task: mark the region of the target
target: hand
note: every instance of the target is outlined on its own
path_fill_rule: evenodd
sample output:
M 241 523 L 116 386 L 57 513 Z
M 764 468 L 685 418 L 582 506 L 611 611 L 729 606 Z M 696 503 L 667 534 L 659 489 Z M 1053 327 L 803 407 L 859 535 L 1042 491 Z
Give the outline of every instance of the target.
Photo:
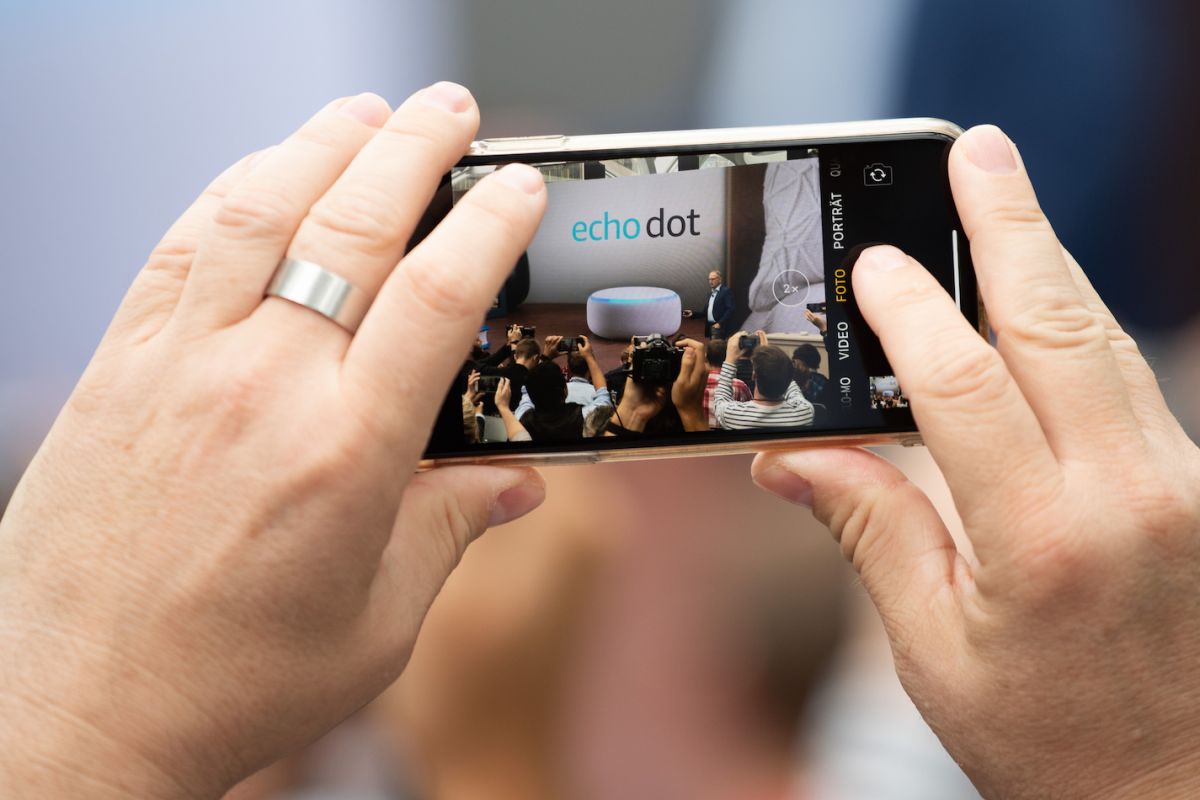
M 543 346 L 543 357 L 552 360 L 561 355 L 557 347 L 564 337 L 560 335 L 552 335 L 545 338 Z
M 512 388 L 510 380 L 506 377 L 502 377 L 498 382 L 497 388 L 495 394 L 495 404 L 502 413 L 510 408 L 512 396 Z
M 473 407 L 481 403 L 482 395 L 478 388 L 480 373 L 476 370 L 471 370 L 468 375 L 466 398 Z
M 1168 411 L 1153 373 L 1096 295 L 1078 264 L 1064 251 L 1043 215 L 1016 151 L 998 129 L 972 129 L 955 144 L 948 160 L 952 187 L 998 344 L 995 350 L 962 318 L 953 301 L 925 269 L 894 248 L 871 248 L 860 257 L 851 274 L 858 302 L 902 384 L 929 450 L 942 468 L 973 551 L 960 552 L 928 499 L 888 463 L 863 450 L 818 450 L 758 458 L 754 473 L 762 486 L 811 507 L 832 529 L 882 614 L 902 682 L 948 749 L 987 797 L 1126 798 L 1196 797 L 1200 790 L 1200 454 Z
M 755 331 L 759 346 L 767 346 L 769 343 L 766 332 L 760 329 Z
M 815 313 L 808 309 L 805 309 L 804 313 L 805 319 L 811 323 L 817 328 L 819 332 L 823 334 L 827 332 L 827 320 L 826 316 Z
M 729 363 L 735 362 L 740 358 L 742 351 L 740 344 L 741 337 L 748 335 L 746 331 L 740 331 L 731 336 L 727 341 L 727 349 L 725 361 Z
M 515 345 L 522 337 L 521 325 L 514 324 L 507 327 L 506 340 L 509 346 Z
M 593 351 L 588 337 L 584 335 L 580 335 L 578 338 L 578 343 L 577 350 L 578 354 L 588 359 L 593 359 Z
M 462 362 L 445 354 L 466 351 L 502 281 L 533 235 L 546 201 L 541 180 L 530 167 L 510 165 L 479 182 L 427 238 L 405 255 L 406 244 L 440 178 L 463 155 L 478 125 L 477 106 L 463 87 L 440 83 L 415 95 L 394 113 L 372 94 L 334 102 L 264 157 L 245 159 L 220 176 L 167 233 L 132 286 L 95 356 L 13 496 L 0 529 L 0 795 L 7 797 L 218 797 L 237 780 L 321 735 L 388 686 L 403 668 L 426 610 L 469 542 L 485 529 L 526 512 L 542 500 L 541 478 L 526 469 L 467 467 L 414 473 L 445 393 Z M 376 298 L 354 336 L 316 312 L 262 293 L 285 254 L 327 265 Z
M 681 337 L 676 343 L 677 347 L 685 348 L 682 357 L 680 374 L 672 385 L 671 398 L 679 413 L 686 431 L 709 430 L 708 421 L 703 409 L 703 400 L 708 378 L 708 371 L 705 345 L 701 342 Z

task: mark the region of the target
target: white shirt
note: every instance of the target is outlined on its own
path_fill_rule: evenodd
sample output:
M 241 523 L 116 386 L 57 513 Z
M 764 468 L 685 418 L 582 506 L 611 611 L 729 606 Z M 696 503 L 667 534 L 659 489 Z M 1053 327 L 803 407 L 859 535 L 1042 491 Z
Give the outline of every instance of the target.
M 712 288 L 707 309 L 707 321 L 714 324 L 716 321 L 713 314 L 713 307 L 716 295 L 720 287 L 719 286 L 715 289 Z

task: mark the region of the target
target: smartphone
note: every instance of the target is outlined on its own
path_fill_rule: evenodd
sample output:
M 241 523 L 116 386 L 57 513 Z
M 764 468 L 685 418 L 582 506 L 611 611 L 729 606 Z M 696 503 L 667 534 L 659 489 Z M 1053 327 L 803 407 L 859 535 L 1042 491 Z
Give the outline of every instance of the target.
M 852 123 L 585 136 L 541 136 L 478 141 L 442 181 L 412 240 L 421 240 L 475 183 L 504 164 L 521 161 L 539 168 L 547 184 L 548 208 L 536 236 L 513 270 L 488 314 L 489 333 L 517 325 L 552 336 L 586 331 L 605 389 L 578 358 L 566 364 L 538 354 L 535 366 L 508 364 L 521 395 L 512 399 L 524 432 L 510 437 L 499 418 L 474 427 L 491 433 L 476 438 L 462 420 L 466 374 L 479 366 L 466 359 L 442 406 L 421 466 L 460 462 L 555 463 L 738 452 L 817 444 L 918 444 L 920 440 L 906 396 L 856 303 L 850 276 L 857 253 L 870 244 L 894 243 L 926 266 L 983 336 L 988 328 L 947 178 L 948 149 L 963 130 L 936 118 Z M 725 337 L 752 335 L 764 330 L 768 344 L 728 364 Z M 684 369 L 679 336 L 705 344 L 706 374 Z

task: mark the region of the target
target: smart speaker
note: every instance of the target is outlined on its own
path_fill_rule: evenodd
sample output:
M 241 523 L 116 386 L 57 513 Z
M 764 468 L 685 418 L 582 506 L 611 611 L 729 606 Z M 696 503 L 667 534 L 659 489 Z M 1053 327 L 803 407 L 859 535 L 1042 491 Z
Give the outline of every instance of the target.
M 590 295 L 587 302 L 587 325 L 592 334 L 602 338 L 620 340 L 657 333 L 667 336 L 674 334 L 680 327 L 682 315 L 682 304 L 678 294 L 668 289 L 652 287 L 617 287 L 596 291 Z

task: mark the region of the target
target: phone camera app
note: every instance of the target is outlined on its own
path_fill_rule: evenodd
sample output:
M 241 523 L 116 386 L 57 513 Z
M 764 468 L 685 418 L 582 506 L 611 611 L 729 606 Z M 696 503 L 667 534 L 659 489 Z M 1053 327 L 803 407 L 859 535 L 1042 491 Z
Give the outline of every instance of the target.
M 881 163 L 873 163 L 867 165 L 864 169 L 864 185 L 869 187 L 878 186 L 890 186 L 893 182 L 893 170 L 891 166 Z

